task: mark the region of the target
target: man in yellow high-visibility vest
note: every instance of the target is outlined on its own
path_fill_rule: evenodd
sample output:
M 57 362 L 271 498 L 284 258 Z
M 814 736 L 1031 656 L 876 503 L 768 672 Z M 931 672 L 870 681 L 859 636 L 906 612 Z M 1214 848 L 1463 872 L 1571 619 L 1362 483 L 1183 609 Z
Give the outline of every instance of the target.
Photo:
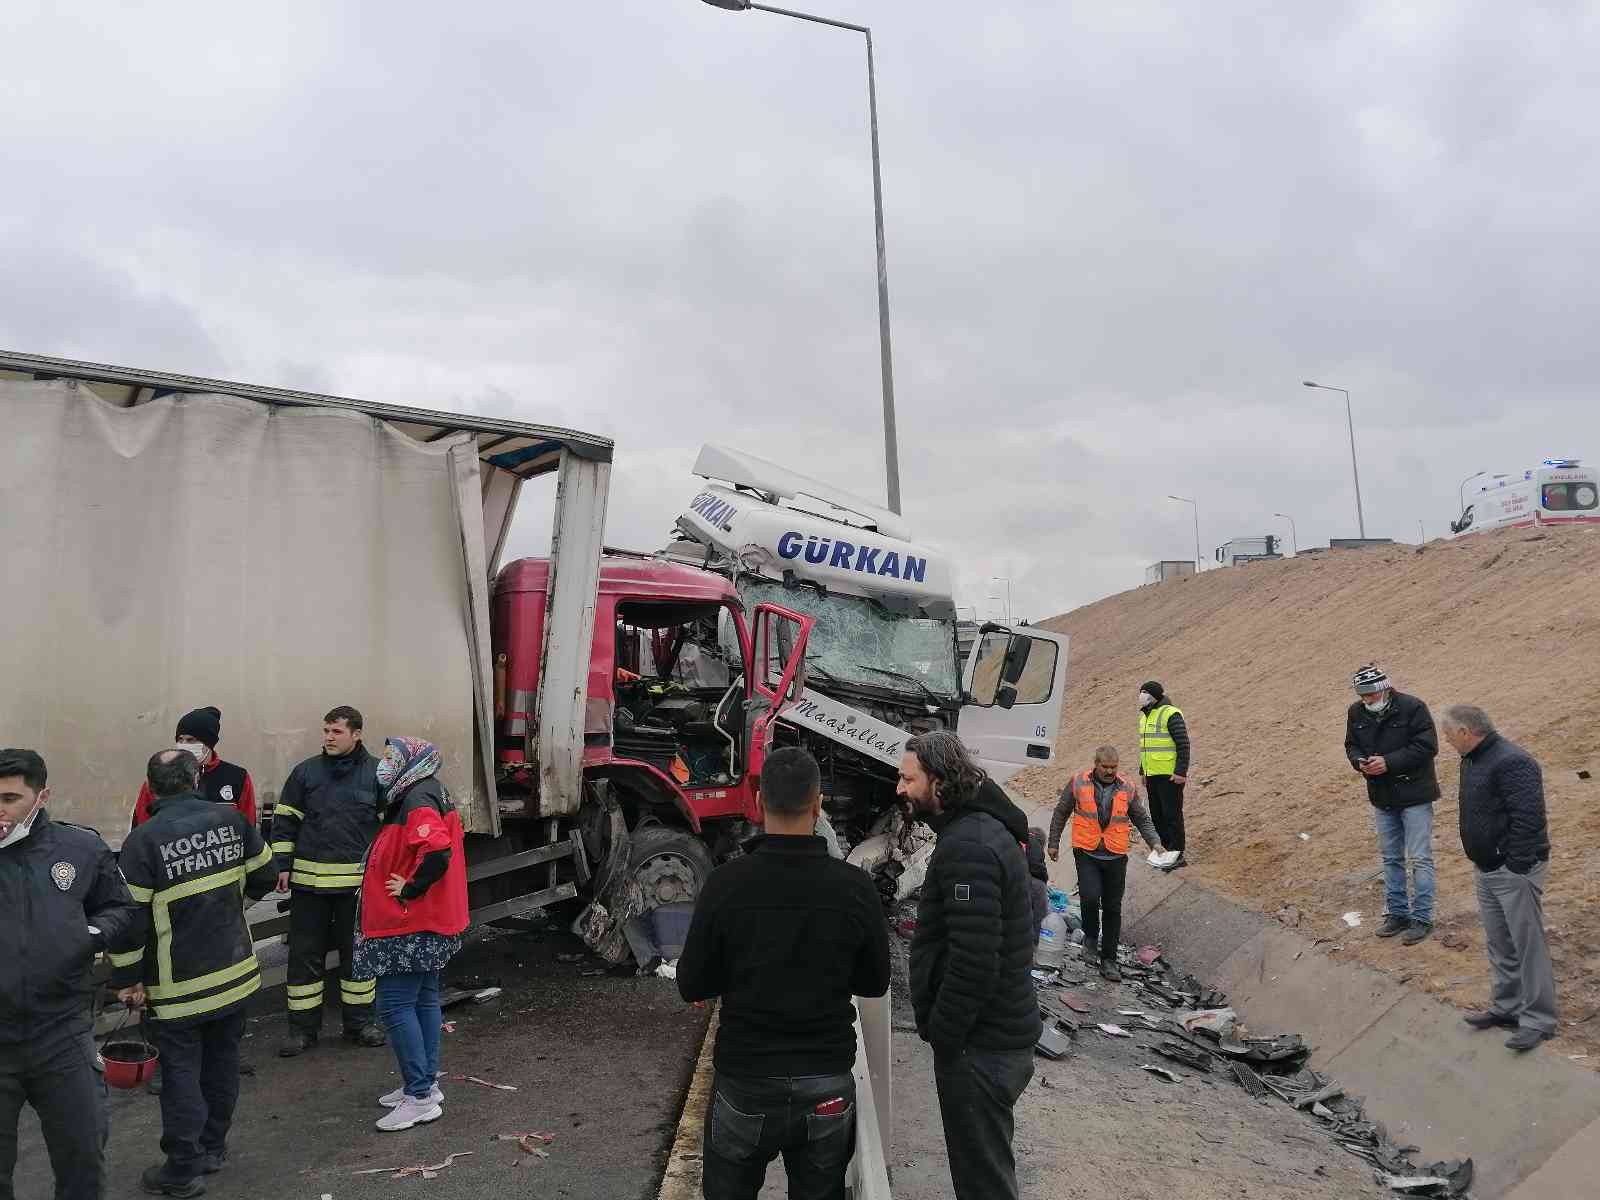
M 1140 729 L 1140 774 L 1145 783 L 1151 817 L 1162 845 L 1169 851 L 1176 851 L 1178 856 L 1167 870 L 1186 866 L 1183 797 L 1190 763 L 1191 743 L 1182 712 L 1168 701 L 1162 683 L 1147 680 L 1142 686 L 1138 697 L 1141 708 Z

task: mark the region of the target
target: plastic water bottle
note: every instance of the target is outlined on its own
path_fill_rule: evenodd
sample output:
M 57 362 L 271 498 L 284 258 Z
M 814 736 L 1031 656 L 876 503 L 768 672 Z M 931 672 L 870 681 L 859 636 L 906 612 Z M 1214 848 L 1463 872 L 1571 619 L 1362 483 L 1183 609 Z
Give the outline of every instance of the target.
M 1062 914 L 1051 911 L 1044 919 L 1037 944 L 1035 960 L 1037 966 L 1044 968 L 1058 968 L 1062 966 L 1070 933 L 1068 925 Z

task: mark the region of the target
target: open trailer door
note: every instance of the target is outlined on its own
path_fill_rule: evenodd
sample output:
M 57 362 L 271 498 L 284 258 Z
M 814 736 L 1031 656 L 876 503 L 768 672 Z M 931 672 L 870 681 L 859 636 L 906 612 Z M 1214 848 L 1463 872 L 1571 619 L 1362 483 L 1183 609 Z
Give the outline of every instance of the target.
M 1053 760 L 1064 694 L 1069 643 L 1069 636 L 1031 627 L 984 624 L 972 649 L 963 676 L 965 698 L 957 728 L 962 740 L 994 780 L 1003 783 L 1026 767 L 1045 765 Z

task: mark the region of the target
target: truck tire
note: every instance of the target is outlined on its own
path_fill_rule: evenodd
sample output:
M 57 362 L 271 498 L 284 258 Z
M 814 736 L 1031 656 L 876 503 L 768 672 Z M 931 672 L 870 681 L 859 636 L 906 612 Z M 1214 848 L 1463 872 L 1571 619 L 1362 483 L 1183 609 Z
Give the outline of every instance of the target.
M 699 837 L 689 830 L 649 823 L 632 831 L 629 867 L 642 892 L 646 912 L 667 904 L 694 903 L 714 867 L 711 854 Z

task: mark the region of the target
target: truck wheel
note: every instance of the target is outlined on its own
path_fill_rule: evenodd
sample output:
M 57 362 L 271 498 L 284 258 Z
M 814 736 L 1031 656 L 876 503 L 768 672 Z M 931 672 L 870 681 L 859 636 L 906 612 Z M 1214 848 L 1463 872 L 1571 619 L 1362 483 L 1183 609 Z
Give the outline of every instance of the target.
M 669 904 L 684 903 L 693 904 L 714 867 L 710 853 L 699 837 L 690 831 L 661 825 L 649 825 L 636 829 L 631 836 L 630 869 L 641 890 L 647 911 Z

